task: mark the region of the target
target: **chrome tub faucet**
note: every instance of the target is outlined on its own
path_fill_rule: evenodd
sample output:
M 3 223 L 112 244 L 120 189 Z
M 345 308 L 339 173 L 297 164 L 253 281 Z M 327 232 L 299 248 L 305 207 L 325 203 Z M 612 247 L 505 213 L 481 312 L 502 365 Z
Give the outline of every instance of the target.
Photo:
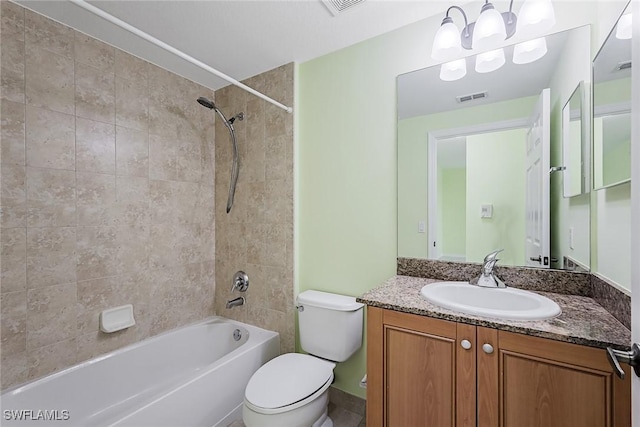
M 239 306 L 244 305 L 245 301 L 245 297 L 238 297 L 227 301 L 226 306 L 227 309 L 237 306 Z

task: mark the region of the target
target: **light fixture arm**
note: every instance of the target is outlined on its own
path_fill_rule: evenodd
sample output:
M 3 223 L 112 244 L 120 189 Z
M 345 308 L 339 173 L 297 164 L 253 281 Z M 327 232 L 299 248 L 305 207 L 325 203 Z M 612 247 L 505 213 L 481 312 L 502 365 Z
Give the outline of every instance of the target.
M 510 0 L 510 3 L 508 13 L 508 23 L 506 20 L 505 23 L 508 26 L 512 24 L 513 22 L 513 17 L 514 19 L 516 15 L 512 12 L 513 4 L 513 0 Z
M 448 8 L 445 16 L 445 20 L 447 18 L 451 19 L 449 16 L 450 11 L 453 9 L 459 10 L 463 16 L 464 20 L 464 29 L 463 31 L 467 33 L 462 35 L 465 37 L 470 37 L 470 35 L 468 29 L 468 19 L 466 14 L 462 8 L 458 6 L 454 5 Z
M 504 19 L 504 23 L 507 28 L 508 32 L 511 27 L 513 27 L 513 31 L 515 34 L 515 25 L 516 15 L 513 11 L 513 0 L 509 1 L 509 12 L 504 12 L 502 15 Z M 509 33 L 507 32 L 507 38 L 511 37 L 513 34 L 509 35 Z
M 453 5 L 447 9 L 445 17 L 442 22 L 443 25 L 449 22 L 453 22 L 453 20 L 449 15 L 451 10 L 454 9 L 459 10 L 463 17 L 465 25 L 461 33 L 461 44 L 464 49 L 471 50 L 472 48 L 472 38 L 476 22 L 469 23 L 467 16 L 463 9 L 459 6 Z M 502 12 L 501 14 L 505 24 L 506 36 L 507 39 L 511 37 L 515 34 L 517 18 L 516 14 L 513 11 L 513 0 L 510 0 L 509 8 L 508 12 Z M 481 12 L 489 8 L 493 9 L 493 5 L 487 0 L 486 0 L 482 8 Z
M 442 24 L 445 24 L 447 22 L 453 22 L 452 18 L 449 15 L 450 11 L 453 9 L 459 10 L 464 19 L 464 27 L 461 33 L 461 44 L 463 48 L 467 49 L 471 49 L 472 38 L 473 30 L 473 23 L 469 24 L 467 16 L 463 9 L 459 6 L 453 5 L 448 8 L 444 19 L 443 20 Z

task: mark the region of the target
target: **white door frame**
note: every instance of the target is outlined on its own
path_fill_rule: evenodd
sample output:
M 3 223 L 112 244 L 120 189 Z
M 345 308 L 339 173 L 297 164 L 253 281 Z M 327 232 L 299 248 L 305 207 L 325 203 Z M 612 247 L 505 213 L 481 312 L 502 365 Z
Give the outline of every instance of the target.
M 430 259 L 439 259 L 441 255 L 440 249 L 441 245 L 437 245 L 438 216 L 437 205 L 438 194 L 437 193 L 437 144 L 439 140 L 513 129 L 526 128 L 529 121 L 528 116 L 524 118 L 500 121 L 456 128 L 452 128 L 428 132 L 427 138 L 428 138 L 427 162 L 428 166 L 427 185 L 427 195 L 428 247 L 428 255 Z

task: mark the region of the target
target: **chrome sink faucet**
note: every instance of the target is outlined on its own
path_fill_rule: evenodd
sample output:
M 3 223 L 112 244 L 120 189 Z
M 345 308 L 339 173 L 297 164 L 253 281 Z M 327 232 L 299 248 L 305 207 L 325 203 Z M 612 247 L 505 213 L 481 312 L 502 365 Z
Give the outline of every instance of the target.
M 499 249 L 485 256 L 483 264 L 482 271 L 479 277 L 470 280 L 470 284 L 475 285 L 482 287 L 501 288 L 507 288 L 504 282 L 494 275 L 493 269 L 498 261 L 497 254 L 503 251 L 503 249 Z

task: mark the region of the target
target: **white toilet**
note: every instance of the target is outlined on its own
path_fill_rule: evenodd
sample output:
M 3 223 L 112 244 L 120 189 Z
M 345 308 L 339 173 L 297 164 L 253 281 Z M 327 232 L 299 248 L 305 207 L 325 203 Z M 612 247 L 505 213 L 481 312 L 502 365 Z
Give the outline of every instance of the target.
M 362 346 L 363 304 L 356 302 L 355 298 L 318 291 L 311 290 L 301 293 L 297 298 L 301 347 L 310 354 L 288 353 L 271 360 L 256 371 L 246 387 L 243 411 L 243 422 L 248 427 L 332 427 L 333 423 L 327 414 L 329 388 L 334 378 L 333 370 L 335 362 L 344 362 Z

